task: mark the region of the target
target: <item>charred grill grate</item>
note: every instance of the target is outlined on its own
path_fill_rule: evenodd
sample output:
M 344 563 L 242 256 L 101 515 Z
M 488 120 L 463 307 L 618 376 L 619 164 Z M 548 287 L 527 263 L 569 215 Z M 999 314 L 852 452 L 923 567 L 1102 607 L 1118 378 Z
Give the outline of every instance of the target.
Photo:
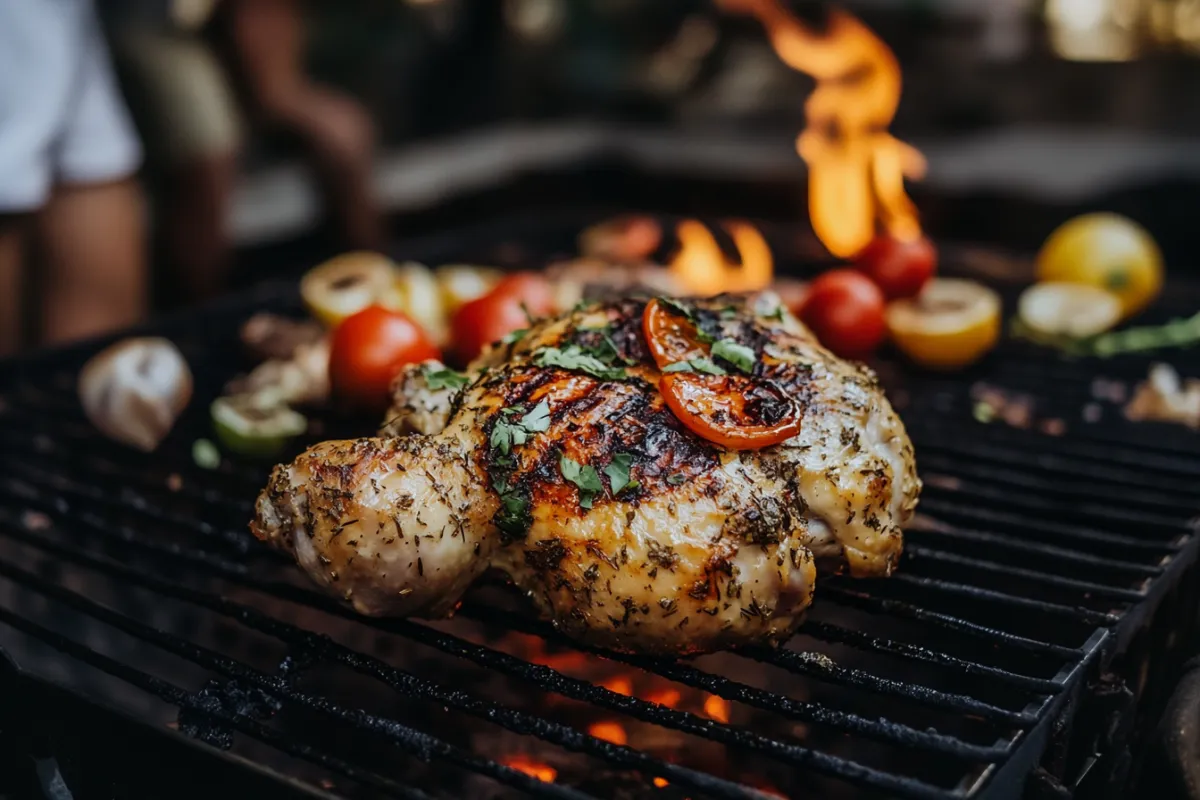
M 1089 681 L 1123 659 L 1134 684 L 1162 666 L 1192 622 L 1184 578 L 1197 562 L 1194 490 L 1200 471 L 1195 435 L 1118 423 L 1078 424 L 1096 366 L 1010 349 L 989 364 L 988 382 L 1030 392 L 1070 423 L 1063 437 L 976 423 L 971 418 L 970 377 L 895 377 L 893 393 L 913 436 L 926 485 L 920 526 L 909 533 L 903 570 L 887 582 L 822 581 L 810 620 L 785 650 L 757 648 L 682 663 L 618 655 L 575 646 L 486 589 L 450 623 L 362 619 L 310 590 L 291 565 L 253 542 L 243 527 L 265 471 L 237 463 L 207 473 L 190 463 L 190 443 L 207 433 L 204 406 L 236 368 L 236 323 L 254 309 L 295 303 L 286 289 L 267 292 L 160 328 L 181 346 L 197 374 L 198 397 L 177 431 L 154 458 L 137 455 L 99 439 L 81 416 L 71 388 L 83 351 L 68 351 L 14 364 L 0 378 L 0 639 L 21 667 L 10 676 L 1 729 L 9 735 L 46 696 L 68 710 L 98 700 L 117 705 L 145 726 L 168 727 L 239 754 L 244 761 L 205 751 L 231 780 L 250 780 L 250 762 L 348 796 L 436 797 L 514 793 L 559 798 L 622 796 L 743 798 L 843 791 L 928 799 L 1013 796 L 1051 745 L 1062 746 Z M 1153 611 L 1168 599 L 1190 612 L 1156 640 Z M 666 701 L 662 689 L 700 699 L 722 698 L 726 711 Z M 546 782 L 513 755 L 556 767 L 558 782 Z M 596 720 L 619 720 L 627 742 L 596 734 Z M 1146 367 L 1132 358 L 1103 366 L 1131 378 Z M 610 678 L 652 682 L 659 692 L 632 690 Z M 1078 755 L 1064 751 L 1058 765 L 1065 770 Z M 38 730 L 59 744 L 68 733 Z

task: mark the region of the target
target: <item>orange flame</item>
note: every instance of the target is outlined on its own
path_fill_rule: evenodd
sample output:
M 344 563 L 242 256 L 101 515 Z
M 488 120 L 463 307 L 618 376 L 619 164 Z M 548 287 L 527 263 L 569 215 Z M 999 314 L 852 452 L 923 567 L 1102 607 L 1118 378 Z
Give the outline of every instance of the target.
M 665 778 L 659 777 L 654 777 L 653 782 L 654 786 L 658 788 L 664 788 L 670 784 Z
M 710 230 L 700 222 L 686 219 L 677 226 L 680 248 L 669 264 L 671 274 L 693 295 L 714 295 L 723 292 L 742 292 L 762 289 L 770 284 L 773 271 L 773 258 L 769 247 L 759 231 L 748 223 L 732 221 L 725 225 L 741 257 L 741 265 L 727 259 Z
M 588 733 L 593 737 L 618 745 L 626 745 L 628 741 L 628 737 L 624 728 L 620 723 L 612 721 L 593 723 L 588 729 Z
M 904 178 L 920 179 L 926 170 L 925 158 L 914 148 L 893 137 L 887 130 L 897 111 L 901 90 L 901 69 L 892 51 L 865 25 L 848 13 L 832 10 L 826 31 L 815 31 L 790 13 L 780 0 L 718 0 L 726 10 L 752 14 L 764 25 L 775 50 L 787 65 L 816 79 L 816 88 L 805 103 L 807 125 L 796 141 L 797 151 L 809 166 L 809 194 L 810 214 L 814 230 L 832 254 L 847 258 L 861 251 L 875 235 L 877 224 L 897 239 L 912 240 L 921 234 L 915 206 L 904 190 Z
M 511 768 L 543 782 L 550 783 L 554 781 L 557 776 L 557 771 L 549 765 L 534 760 L 522 754 L 513 754 L 503 759 L 501 763 Z
M 679 703 L 682 698 L 680 691 L 671 687 L 666 687 L 649 693 L 643 697 L 646 701 L 660 705 L 669 708 L 675 708 Z
M 615 676 L 601 683 L 601 686 L 615 693 L 627 696 L 632 696 L 633 692 L 633 688 L 631 680 L 627 677 L 623 676 Z
M 709 695 L 704 702 L 704 711 L 713 720 L 723 723 L 728 723 L 730 718 L 730 706 L 728 701 L 721 697 L 714 695 Z

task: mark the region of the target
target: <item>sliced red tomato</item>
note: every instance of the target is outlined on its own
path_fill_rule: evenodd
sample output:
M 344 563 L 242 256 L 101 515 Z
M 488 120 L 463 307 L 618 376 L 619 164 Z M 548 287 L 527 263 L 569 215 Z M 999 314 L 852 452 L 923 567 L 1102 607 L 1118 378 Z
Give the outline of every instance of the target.
M 659 388 L 669 408 L 684 425 L 702 438 L 732 450 L 760 449 L 778 444 L 798 434 L 801 426 L 800 414 L 795 402 L 781 388 L 762 380 L 744 376 L 729 375 L 719 376 L 687 372 L 665 374 L 660 381 Z
M 699 337 L 695 322 L 659 299 L 654 299 L 647 304 L 643 316 L 643 331 L 650 353 L 660 369 L 679 362 L 706 356 L 710 348 Z

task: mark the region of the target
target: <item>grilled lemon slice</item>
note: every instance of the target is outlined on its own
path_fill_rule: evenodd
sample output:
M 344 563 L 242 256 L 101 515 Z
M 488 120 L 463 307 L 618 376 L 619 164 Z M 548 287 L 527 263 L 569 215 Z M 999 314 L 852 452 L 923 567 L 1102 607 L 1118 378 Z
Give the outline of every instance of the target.
M 1122 314 L 1122 301 L 1111 292 L 1090 285 L 1056 282 L 1033 284 L 1021 294 L 1018 304 L 1018 315 L 1021 322 L 1035 333 L 1048 336 L 1063 336 L 1075 339 L 1088 338 L 1109 330 L 1120 321 Z
M 953 369 L 963 367 L 978 360 L 994 347 L 1000 336 L 1002 303 L 997 293 L 976 282 L 958 279 L 938 278 L 929 282 L 918 297 L 894 301 L 889 305 L 886 314 L 887 327 L 894 343 L 908 358 L 920 365 L 934 369 Z
M 397 267 L 388 257 L 377 253 L 361 251 L 340 255 L 313 268 L 300 280 L 301 295 L 310 312 L 317 320 L 332 328 L 346 318 L 371 305 L 379 305 L 392 310 L 403 310 L 403 298 L 397 284 Z

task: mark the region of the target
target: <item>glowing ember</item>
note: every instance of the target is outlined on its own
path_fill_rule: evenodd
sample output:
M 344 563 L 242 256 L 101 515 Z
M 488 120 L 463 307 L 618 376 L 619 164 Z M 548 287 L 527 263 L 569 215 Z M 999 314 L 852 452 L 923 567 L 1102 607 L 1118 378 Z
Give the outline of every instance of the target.
M 658 788 L 664 788 L 669 785 L 669 782 L 665 779 L 661 777 L 654 777 L 653 782 L 654 786 Z
M 618 745 L 625 745 L 628 741 L 628 736 L 623 726 L 616 722 L 601 722 L 592 724 L 588 729 L 588 733 L 593 737 Z
M 502 759 L 502 764 L 543 782 L 549 783 L 554 781 L 557 775 L 557 771 L 549 765 L 533 760 L 523 754 L 515 754 Z
M 600 683 L 603 687 L 615 693 L 627 696 L 632 696 L 633 692 L 632 684 L 629 678 L 624 676 L 617 676 Z
M 729 222 L 725 226 L 733 240 L 741 259 L 740 265 L 727 259 L 710 230 L 699 221 L 685 220 L 678 225 L 677 232 L 680 248 L 669 264 L 671 273 L 691 294 L 701 295 L 760 290 L 770 284 L 773 271 L 773 258 L 769 247 L 759 231 L 750 224 L 743 222 Z
M 729 714 L 730 710 L 729 702 L 723 698 L 715 695 L 709 695 L 704 702 L 704 710 L 709 718 L 722 723 L 728 723 L 730 718 Z
M 679 703 L 681 699 L 681 694 L 678 690 L 668 687 L 651 692 L 642 699 L 670 708 L 675 708 Z
M 720 5 L 730 11 L 753 14 L 764 26 L 777 53 L 788 66 L 813 76 L 817 85 L 805 104 L 807 126 L 797 139 L 797 151 L 809 166 L 809 203 L 813 229 L 832 254 L 845 258 L 860 252 L 876 234 L 877 223 L 897 239 L 910 240 L 921 234 L 916 209 L 904 188 L 904 178 L 922 178 L 927 164 L 919 151 L 893 137 L 887 130 L 895 115 L 901 92 L 901 72 L 894 54 L 868 27 L 848 13 L 832 9 L 826 30 L 815 30 L 790 13 L 781 0 L 719 0 Z

